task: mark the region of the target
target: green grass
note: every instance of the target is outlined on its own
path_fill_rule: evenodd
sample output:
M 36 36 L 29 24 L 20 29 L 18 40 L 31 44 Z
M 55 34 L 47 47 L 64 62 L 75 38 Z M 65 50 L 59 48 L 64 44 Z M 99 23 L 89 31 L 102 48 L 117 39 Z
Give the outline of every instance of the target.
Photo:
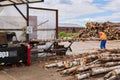
M 66 38 L 64 37 L 68 38 L 67 37 L 71 38 L 77 36 L 79 34 L 77 33 L 69 33 L 61 32 L 57 35 L 59 35 L 59 38 Z

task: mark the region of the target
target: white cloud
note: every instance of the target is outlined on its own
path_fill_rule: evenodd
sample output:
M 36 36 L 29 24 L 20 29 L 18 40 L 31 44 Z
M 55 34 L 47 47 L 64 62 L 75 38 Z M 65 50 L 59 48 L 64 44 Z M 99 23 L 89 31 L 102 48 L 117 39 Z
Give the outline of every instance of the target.
M 113 11 L 119 11 L 120 9 L 119 4 L 120 6 L 120 0 L 103 0 L 109 2 L 106 5 L 98 6 L 92 3 L 95 0 L 69 0 L 71 4 L 64 4 L 60 2 L 63 0 L 46 0 L 42 3 L 34 4 L 32 6 L 40 7 L 45 8 L 57 9 L 59 10 L 59 14 L 60 24 L 61 22 L 66 23 L 68 23 L 79 24 L 83 26 L 84 26 L 85 23 L 89 21 L 114 21 L 118 19 L 120 19 L 120 13 L 118 12 L 111 14 L 113 15 L 107 16 L 102 16 L 102 17 L 98 15 L 97 17 L 93 18 L 90 17 L 86 18 L 79 19 L 77 18 L 84 15 L 88 15 L 102 12 Z
M 113 14 L 108 16 L 104 16 L 100 17 L 100 16 L 93 18 L 91 18 L 87 17 L 89 18 L 76 19 L 72 19 L 64 21 L 66 23 L 73 23 L 78 24 L 82 26 L 85 26 L 86 22 L 94 22 L 92 21 L 99 22 L 104 22 L 108 21 L 115 22 L 120 22 L 118 21 L 120 18 L 120 12 L 118 13 L 113 13 Z
M 112 11 L 119 11 L 120 9 L 120 0 L 111 0 L 108 4 L 103 7 L 104 9 Z
M 90 22 L 95 20 L 92 18 L 84 18 L 82 19 L 72 19 L 64 21 L 62 22 L 65 23 L 71 23 L 78 24 L 83 27 L 85 27 L 86 22 Z
M 89 3 L 91 3 L 95 0 L 81 0 Z
M 70 4 L 63 4 L 59 2 L 62 0 L 45 0 L 45 2 L 44 2 L 41 4 L 42 3 L 38 4 L 34 4 L 33 6 L 43 7 L 48 8 L 58 9 L 59 11 L 59 18 L 63 18 L 61 19 L 66 18 L 71 18 L 81 16 L 87 14 L 91 14 L 101 12 L 103 12 L 103 10 L 101 10 L 94 5 L 93 5 L 90 3 L 94 0 L 68 0 L 72 3 Z
M 114 21 L 120 19 L 120 12 L 116 13 L 113 13 L 112 15 L 100 17 L 97 17 L 92 20 L 96 21 L 103 21 L 101 22 L 110 21 Z

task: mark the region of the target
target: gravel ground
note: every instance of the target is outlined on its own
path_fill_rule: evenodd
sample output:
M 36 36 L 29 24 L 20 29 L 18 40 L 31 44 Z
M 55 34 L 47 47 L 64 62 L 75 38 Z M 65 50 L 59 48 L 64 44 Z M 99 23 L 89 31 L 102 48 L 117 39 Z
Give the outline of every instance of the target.
M 81 41 L 79 42 L 74 42 L 72 46 L 71 47 L 73 51 L 72 52 L 68 51 L 67 54 L 69 55 L 73 55 L 71 54 L 75 55 L 77 54 L 88 53 L 95 52 L 100 49 L 99 44 L 100 46 L 100 41 L 87 41 L 83 42 Z M 120 41 L 107 41 L 106 45 L 106 49 L 115 49 L 120 48 Z M 65 43 L 65 47 L 66 46 L 69 44 Z

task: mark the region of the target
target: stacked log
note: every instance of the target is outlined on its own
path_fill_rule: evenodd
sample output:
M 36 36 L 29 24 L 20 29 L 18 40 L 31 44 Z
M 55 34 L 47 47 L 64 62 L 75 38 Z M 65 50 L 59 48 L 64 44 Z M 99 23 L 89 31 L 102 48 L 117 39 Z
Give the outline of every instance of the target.
M 77 74 L 75 75 L 75 79 L 80 80 L 84 79 L 91 76 L 91 72 L 86 72 L 88 73 L 81 74 Z
M 87 54 L 82 54 L 76 59 L 74 59 L 70 61 L 65 61 L 54 63 L 52 63 L 44 66 L 47 68 L 49 67 L 57 67 L 61 69 L 60 71 L 61 75 L 73 75 L 74 79 L 77 80 L 82 80 L 86 78 L 93 77 L 91 76 L 99 75 L 105 73 L 103 74 L 107 73 L 105 74 L 107 75 L 103 76 L 104 80 L 114 80 L 120 76 L 120 54 L 117 53 L 119 52 L 115 53 L 111 53 L 112 51 L 110 53 L 109 49 L 108 52 L 102 52 L 104 53 L 97 52 L 100 54 L 92 53 L 89 54 L 85 53 Z
M 94 37 L 95 38 L 99 38 L 98 33 L 98 31 L 104 31 L 106 33 L 109 40 L 116 40 L 120 39 L 120 23 L 105 22 L 102 23 L 98 22 L 97 22 L 87 22 L 86 24 L 86 28 L 82 31 L 80 31 L 79 36 L 81 38 L 88 38 L 92 39 Z
M 120 69 L 116 69 L 112 71 L 105 75 L 104 78 L 106 80 L 116 80 L 114 79 L 118 80 L 120 79 L 118 79 L 120 75 Z

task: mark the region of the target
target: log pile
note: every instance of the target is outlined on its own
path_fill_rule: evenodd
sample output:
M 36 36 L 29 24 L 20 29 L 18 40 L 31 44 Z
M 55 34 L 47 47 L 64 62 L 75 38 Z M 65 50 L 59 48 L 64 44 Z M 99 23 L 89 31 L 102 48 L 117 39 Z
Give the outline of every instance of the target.
M 106 75 L 102 76 L 103 80 L 118 80 L 116 79 L 120 77 L 120 57 L 119 50 L 117 53 L 117 50 L 109 50 L 107 51 L 101 51 L 97 53 L 87 53 L 79 55 L 76 55 L 80 57 L 78 57 L 75 59 L 74 59 L 67 61 L 62 61 L 58 62 L 45 65 L 46 68 L 56 67 L 60 69 L 56 70 L 59 71 L 61 75 L 73 75 L 74 80 L 82 80 L 88 78 L 88 80 L 89 80 L 90 77 L 102 74 L 104 73 Z M 116 53 L 113 53 L 113 51 L 116 51 Z
M 99 38 L 98 33 L 98 31 L 104 31 L 106 33 L 109 40 L 116 40 L 120 39 L 120 23 L 105 22 L 102 23 L 98 22 L 89 22 L 87 23 L 86 24 L 86 28 L 82 31 L 79 32 L 79 37 L 82 38 Z

